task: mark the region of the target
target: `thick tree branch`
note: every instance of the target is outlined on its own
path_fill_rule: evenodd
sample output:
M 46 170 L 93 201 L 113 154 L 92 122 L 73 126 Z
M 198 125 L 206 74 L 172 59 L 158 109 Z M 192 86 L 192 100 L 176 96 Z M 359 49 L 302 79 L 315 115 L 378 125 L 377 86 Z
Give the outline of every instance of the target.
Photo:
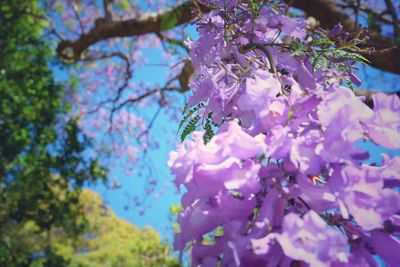
M 181 25 L 190 21 L 193 17 L 192 11 L 200 8 L 200 12 L 209 12 L 208 8 L 196 1 L 190 1 L 163 12 L 146 14 L 134 19 L 119 21 L 114 21 L 104 18 L 97 19 L 94 27 L 88 33 L 84 34 L 77 40 L 66 40 L 59 43 L 57 50 L 58 55 L 64 59 L 73 60 L 80 60 L 82 53 L 92 45 L 100 41 L 118 37 L 137 36 L 152 33 L 157 33 Z M 335 5 L 334 1 L 328 0 L 285 0 L 294 7 L 302 10 L 309 16 L 315 17 L 321 24 L 322 28 L 331 28 L 339 22 L 343 25 L 345 30 L 350 32 L 356 30 L 354 20 Z M 394 41 L 381 35 L 377 32 L 371 31 L 367 47 L 375 47 L 377 51 L 370 54 L 363 54 L 371 61 L 371 65 L 384 71 L 400 74 L 400 48 L 396 45 Z M 176 18 L 175 23 L 168 23 L 172 17 Z
M 96 20 L 95 25 L 88 33 L 84 34 L 78 39 L 73 41 L 67 40 L 60 42 L 57 48 L 57 54 L 65 59 L 72 60 L 80 60 L 82 52 L 89 48 L 92 45 L 100 41 L 112 38 L 144 35 L 150 33 L 156 33 L 173 28 L 188 22 L 193 18 L 193 12 L 197 7 L 203 12 L 207 12 L 210 10 L 203 5 L 190 1 L 163 12 L 146 14 L 134 19 L 119 21 L 113 21 L 107 18 L 100 18 Z

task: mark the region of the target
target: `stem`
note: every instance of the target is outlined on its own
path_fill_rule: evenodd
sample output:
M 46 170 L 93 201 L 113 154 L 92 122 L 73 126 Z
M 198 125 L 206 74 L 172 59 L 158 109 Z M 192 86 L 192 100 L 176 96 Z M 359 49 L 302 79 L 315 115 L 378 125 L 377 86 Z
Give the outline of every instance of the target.
M 306 206 L 308 210 L 311 210 L 310 206 L 300 197 L 297 198 Z
M 270 72 L 277 74 L 277 70 L 274 59 L 271 53 L 265 46 L 266 45 L 277 45 L 279 46 L 281 44 L 262 44 L 254 43 L 250 42 L 252 43 L 247 44 L 239 49 L 240 52 L 243 53 L 247 52 L 251 50 L 258 49 L 262 51 L 266 56 L 270 64 Z

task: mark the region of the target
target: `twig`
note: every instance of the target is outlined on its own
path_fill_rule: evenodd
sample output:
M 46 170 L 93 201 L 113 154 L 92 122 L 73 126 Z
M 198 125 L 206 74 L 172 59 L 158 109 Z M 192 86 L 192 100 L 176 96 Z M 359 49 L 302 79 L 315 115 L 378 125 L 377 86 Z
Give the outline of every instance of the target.
M 76 4 L 73 1 L 72 3 L 72 8 L 75 15 L 79 23 L 80 27 L 80 34 L 83 35 L 84 33 L 84 26 L 79 14 L 79 12 L 78 12 Z
M 111 22 L 112 18 L 110 3 L 110 0 L 103 0 L 103 5 L 105 18 L 106 20 L 110 20 Z
M 249 43 L 239 49 L 240 52 L 243 53 L 247 52 L 251 50 L 258 49 L 262 51 L 267 57 L 268 60 L 270 64 L 270 72 L 276 74 L 277 74 L 277 70 L 274 59 L 271 53 L 264 45 L 256 43 L 250 42 L 252 43 Z

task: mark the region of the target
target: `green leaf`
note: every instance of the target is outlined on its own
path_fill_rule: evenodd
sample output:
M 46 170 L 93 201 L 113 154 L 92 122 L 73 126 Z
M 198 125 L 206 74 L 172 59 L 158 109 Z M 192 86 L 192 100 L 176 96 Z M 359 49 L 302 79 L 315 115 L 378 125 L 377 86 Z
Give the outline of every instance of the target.
M 170 207 L 170 212 L 175 215 L 176 215 L 182 211 L 182 206 L 179 204 L 172 204 Z
M 259 12 L 260 8 L 259 5 L 259 1 L 255 0 L 251 0 L 250 5 L 251 3 L 251 7 L 252 15 L 253 19 L 258 17 L 259 16 Z
M 204 128 L 205 132 L 203 136 L 204 143 L 207 144 L 212 138 L 215 135 L 212 127 L 211 114 L 212 113 L 210 113 L 203 128 Z
M 218 236 L 219 237 L 224 235 L 224 231 L 223 227 L 220 226 L 216 228 L 214 232 L 215 236 Z
M 214 237 L 210 236 L 203 236 L 202 244 L 205 245 L 211 245 L 215 244 L 216 241 Z
M 301 42 L 297 41 L 293 41 L 291 45 L 291 54 L 294 56 L 299 56 L 304 55 L 307 50 L 307 49 Z
M 127 0 L 121 0 L 119 6 L 120 4 L 121 9 L 125 11 L 126 11 L 128 10 L 130 6 L 129 5 L 129 1 Z
M 336 43 L 332 41 L 332 40 L 327 37 L 321 37 L 323 38 L 318 38 L 312 41 L 312 43 L 314 46 L 318 46 L 325 47 L 334 46 L 335 44 Z
M 314 71 L 321 68 L 327 68 L 332 62 L 321 52 L 314 52 L 311 58 L 311 62 L 313 70 Z
M 370 63 L 371 63 L 368 59 L 363 56 L 359 54 L 342 50 L 338 49 L 333 51 L 332 52 L 332 56 L 336 57 L 344 61 L 356 61 L 362 63 L 362 64 L 367 65 Z
M 197 124 L 200 119 L 200 116 L 198 115 L 196 115 L 192 118 L 191 118 L 187 125 L 185 127 L 180 137 L 181 142 L 183 142 L 185 138 L 189 135 L 194 131 L 196 130 Z
M 188 108 L 188 105 L 186 104 L 182 113 L 183 117 L 178 127 L 177 134 L 178 134 L 183 125 L 188 119 L 189 118 L 197 111 L 201 108 L 205 106 L 204 105 L 203 103 L 199 103 L 197 106 L 193 107 L 189 110 L 188 114 L 184 115 L 185 114 Z
M 353 84 L 352 83 L 350 79 L 346 77 L 345 79 L 344 77 L 344 80 L 348 87 L 352 90 L 354 90 Z

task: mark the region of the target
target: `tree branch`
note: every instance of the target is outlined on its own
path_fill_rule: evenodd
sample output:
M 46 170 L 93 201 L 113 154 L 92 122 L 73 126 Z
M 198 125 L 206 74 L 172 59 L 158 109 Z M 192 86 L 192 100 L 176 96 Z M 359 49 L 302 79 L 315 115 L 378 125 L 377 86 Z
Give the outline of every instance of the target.
M 111 10 L 110 4 L 110 0 L 103 0 L 104 17 L 106 20 L 110 20 L 112 19 Z
M 74 2 L 72 2 L 72 8 L 75 16 L 79 23 L 80 29 L 80 34 L 83 34 L 84 32 L 84 26 L 78 10 L 78 8 Z
M 162 12 L 146 14 L 134 19 L 119 21 L 114 21 L 103 18 L 96 19 L 95 26 L 88 33 L 84 34 L 76 40 L 69 40 L 61 41 L 57 48 L 57 52 L 60 57 L 70 60 L 80 60 L 82 53 L 92 45 L 100 41 L 118 37 L 137 36 L 152 33 L 158 33 L 189 22 L 194 17 L 192 11 L 198 9 L 202 12 L 208 12 L 210 9 L 199 2 L 193 1 L 189 1 L 168 10 Z M 339 21 L 344 26 L 344 30 L 351 32 L 356 30 L 355 23 L 353 19 L 343 11 L 337 7 L 333 1 L 329 0 L 285 0 L 294 7 L 303 10 L 307 15 L 315 18 L 320 21 L 322 27 L 328 29 L 334 27 Z M 393 40 L 381 35 L 375 31 L 371 31 L 369 40 L 365 46 L 370 47 L 374 47 L 378 50 L 370 54 L 362 54 L 371 61 L 371 65 L 384 71 L 400 74 L 400 49 Z M 172 17 L 176 19 L 175 23 L 168 23 Z
M 160 107 L 164 106 L 166 102 L 165 103 L 164 93 L 168 91 L 177 91 L 182 92 L 183 89 L 179 87 L 173 86 L 172 83 L 178 79 L 180 75 L 176 75 L 178 76 L 172 78 L 167 82 L 165 86 L 161 88 L 157 88 L 150 90 L 135 98 L 130 98 L 120 103 L 117 103 L 119 99 L 118 95 L 112 102 L 112 107 L 110 113 L 109 121 L 110 125 L 109 131 L 112 132 L 113 118 L 115 112 L 121 109 L 125 106 L 129 104 L 133 104 L 141 101 L 145 99 L 146 98 L 158 93 L 161 95 L 161 99 L 159 102 Z
M 81 35 L 79 39 L 73 41 L 67 40 L 60 42 L 57 48 L 57 54 L 64 59 L 73 60 L 80 60 L 82 52 L 89 48 L 92 45 L 100 41 L 112 38 L 143 35 L 150 33 L 156 33 L 173 28 L 188 22 L 194 17 L 192 11 L 199 7 L 201 12 L 208 12 L 209 10 L 206 6 L 189 1 L 168 10 L 162 12 L 145 14 L 137 18 L 128 20 L 118 21 L 113 21 L 106 18 L 100 18 L 95 21 L 95 26 L 86 34 Z M 73 51 L 72 55 L 69 51 Z

